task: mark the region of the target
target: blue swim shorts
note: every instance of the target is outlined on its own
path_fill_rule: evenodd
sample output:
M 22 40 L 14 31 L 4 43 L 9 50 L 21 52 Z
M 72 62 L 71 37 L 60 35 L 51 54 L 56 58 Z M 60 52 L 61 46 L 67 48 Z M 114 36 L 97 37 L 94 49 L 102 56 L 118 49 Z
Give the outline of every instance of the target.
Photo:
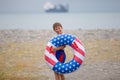
M 60 63 L 61 62 L 64 63 L 66 58 L 66 54 L 65 54 L 64 50 L 60 50 L 56 51 L 56 57 Z

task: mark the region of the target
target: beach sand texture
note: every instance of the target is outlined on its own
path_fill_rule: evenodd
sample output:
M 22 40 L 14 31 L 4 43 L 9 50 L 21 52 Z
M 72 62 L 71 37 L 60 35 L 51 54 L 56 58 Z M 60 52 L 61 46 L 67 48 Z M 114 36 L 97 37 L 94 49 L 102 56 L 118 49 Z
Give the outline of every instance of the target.
M 49 30 L 21 30 L 16 29 L 12 30 L 0 30 L 0 80 L 54 80 L 54 76 L 53 72 L 46 63 L 44 59 L 44 53 L 45 47 L 47 43 L 52 37 L 56 35 L 53 31 Z M 76 30 L 66 30 L 63 32 L 68 33 L 75 35 L 83 42 L 86 52 L 86 56 L 83 63 L 80 68 L 76 71 L 72 73 L 68 74 L 65 74 L 66 80 L 120 80 L 120 29 L 109 29 L 83 30 L 80 29 Z M 65 50 L 66 54 L 67 54 L 67 58 L 66 62 L 70 60 L 73 56 L 72 50 L 68 45 Z

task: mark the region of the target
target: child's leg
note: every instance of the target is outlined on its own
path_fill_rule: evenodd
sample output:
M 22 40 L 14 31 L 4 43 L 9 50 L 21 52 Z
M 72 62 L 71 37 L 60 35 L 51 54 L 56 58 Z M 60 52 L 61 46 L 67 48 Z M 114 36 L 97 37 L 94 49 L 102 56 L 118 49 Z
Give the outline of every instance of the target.
M 61 80 L 65 80 L 65 76 L 62 74 L 60 74 Z
M 60 75 L 58 73 L 54 72 L 55 78 L 55 80 L 60 80 Z

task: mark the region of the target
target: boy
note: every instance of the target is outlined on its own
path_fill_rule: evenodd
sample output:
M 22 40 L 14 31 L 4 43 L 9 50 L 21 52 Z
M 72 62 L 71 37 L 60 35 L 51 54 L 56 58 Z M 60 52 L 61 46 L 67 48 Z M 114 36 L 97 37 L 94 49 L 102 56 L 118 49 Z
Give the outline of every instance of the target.
M 51 50 L 55 52 L 56 57 L 59 61 L 60 62 L 64 63 L 66 58 L 66 57 L 65 53 L 63 49 L 65 48 L 65 46 L 61 46 L 57 48 L 54 48 Z M 62 28 L 63 30 L 63 28 L 61 24 L 57 22 L 53 24 L 53 30 L 58 34 L 62 34 L 63 32 Z M 55 79 L 56 80 L 65 80 L 65 78 L 63 74 L 59 74 L 55 72 L 54 71 Z

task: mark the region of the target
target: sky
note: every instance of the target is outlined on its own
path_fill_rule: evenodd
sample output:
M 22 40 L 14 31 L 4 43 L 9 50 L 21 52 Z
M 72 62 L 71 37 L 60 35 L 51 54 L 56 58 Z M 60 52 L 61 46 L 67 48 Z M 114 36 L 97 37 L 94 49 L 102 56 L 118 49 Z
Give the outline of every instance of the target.
M 43 7 L 46 2 L 50 2 L 54 4 L 58 4 L 60 3 L 64 4 L 65 3 L 69 4 L 69 12 L 74 12 L 72 13 L 77 12 L 75 13 L 84 12 L 91 12 L 89 13 L 93 12 L 91 13 L 98 12 L 120 12 L 120 0 L 0 0 L 0 13 L 44 13 L 44 9 Z

